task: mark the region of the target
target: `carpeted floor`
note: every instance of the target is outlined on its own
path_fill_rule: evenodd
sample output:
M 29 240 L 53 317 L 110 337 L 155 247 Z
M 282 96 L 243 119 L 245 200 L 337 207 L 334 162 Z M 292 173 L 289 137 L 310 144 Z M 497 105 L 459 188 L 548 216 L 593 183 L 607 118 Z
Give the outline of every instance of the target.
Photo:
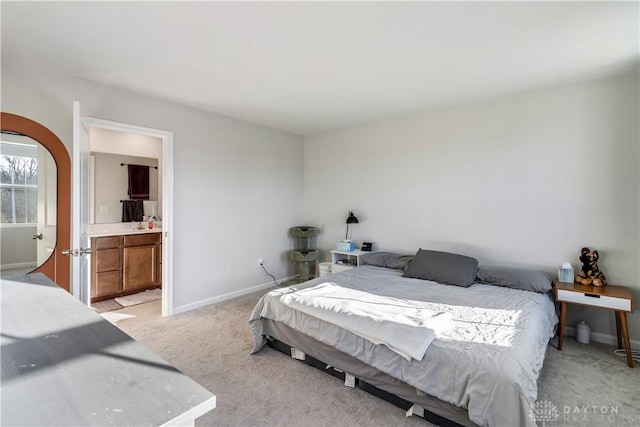
M 404 411 L 360 390 L 346 387 L 337 379 L 267 348 L 254 355 L 249 355 L 252 343 L 247 321 L 254 304 L 263 291 L 168 318 L 160 317 L 160 300 L 123 309 L 118 312 L 137 316 L 120 320 L 118 326 L 216 395 L 218 407 L 196 421 L 197 426 L 430 426 L 423 420 L 415 417 L 405 418 Z M 556 409 L 546 426 L 637 426 L 640 422 L 640 368 L 628 369 L 625 359 L 613 354 L 613 347 L 596 343 L 582 345 L 567 336 L 562 353 L 549 345 L 539 384 L 539 402 Z

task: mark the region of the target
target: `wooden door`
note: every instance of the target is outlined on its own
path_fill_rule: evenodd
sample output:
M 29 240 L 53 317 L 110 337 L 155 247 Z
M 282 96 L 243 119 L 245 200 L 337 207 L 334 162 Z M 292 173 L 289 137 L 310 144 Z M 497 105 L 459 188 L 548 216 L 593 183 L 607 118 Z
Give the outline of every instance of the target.
M 9 113 L 0 112 L 0 130 L 13 132 L 30 137 L 47 148 L 55 160 L 57 171 L 56 191 L 57 195 L 57 205 L 55 209 L 56 223 L 56 244 L 52 256 L 33 272 L 39 272 L 44 274 L 64 289 L 70 292 L 70 261 L 62 252 L 70 247 L 71 233 L 70 234 L 71 220 L 71 159 L 65 146 L 55 134 L 41 124 L 24 117 Z

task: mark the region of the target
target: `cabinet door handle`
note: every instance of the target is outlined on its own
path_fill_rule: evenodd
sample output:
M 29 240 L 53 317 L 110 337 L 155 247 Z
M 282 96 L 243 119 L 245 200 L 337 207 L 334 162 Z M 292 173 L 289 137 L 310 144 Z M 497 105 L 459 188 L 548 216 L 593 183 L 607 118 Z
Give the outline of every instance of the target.
M 30 237 L 34 240 L 39 239 L 37 240 L 42 240 L 43 238 L 43 234 L 41 233 L 37 234 L 34 234 Z

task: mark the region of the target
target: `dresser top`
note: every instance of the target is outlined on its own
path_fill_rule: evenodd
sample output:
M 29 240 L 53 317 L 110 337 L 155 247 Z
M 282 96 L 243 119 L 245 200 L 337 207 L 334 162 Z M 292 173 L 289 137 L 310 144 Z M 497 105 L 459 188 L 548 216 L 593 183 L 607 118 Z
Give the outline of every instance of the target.
M 622 286 L 608 285 L 601 287 L 584 285 L 576 283 L 565 283 L 556 281 L 555 284 L 556 289 L 567 291 L 592 294 L 611 297 L 628 299 L 633 301 L 633 295 L 628 290 L 628 289 Z
M 162 425 L 176 419 L 187 412 L 195 417 L 202 415 L 215 407 L 214 395 L 83 304 L 43 275 L 36 274 L 2 280 L 0 297 L 2 318 L 0 343 L 2 364 L 1 379 L 1 409 L 3 425 L 78 425 L 89 426 L 122 425 Z

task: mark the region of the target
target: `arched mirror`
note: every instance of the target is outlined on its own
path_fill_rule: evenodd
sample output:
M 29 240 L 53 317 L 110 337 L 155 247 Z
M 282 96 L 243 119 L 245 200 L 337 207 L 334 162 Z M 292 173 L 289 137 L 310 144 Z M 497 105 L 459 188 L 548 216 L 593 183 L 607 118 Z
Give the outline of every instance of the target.
M 70 271 L 69 259 L 63 256 L 62 250 L 69 247 L 70 239 L 70 160 L 67 150 L 57 136 L 40 124 L 29 119 L 9 113 L 1 113 L 0 124 L 1 137 L 0 150 L 0 222 L 1 232 L 0 274 L 4 277 L 32 272 L 42 272 L 66 290 L 70 289 L 69 275 Z
M 57 174 L 55 162 L 50 152 L 40 143 L 27 136 L 2 130 L 0 144 L 0 224 L 2 231 L 0 258 L 0 274 L 4 277 L 31 272 L 43 264 L 53 254 L 56 243 L 56 190 Z

